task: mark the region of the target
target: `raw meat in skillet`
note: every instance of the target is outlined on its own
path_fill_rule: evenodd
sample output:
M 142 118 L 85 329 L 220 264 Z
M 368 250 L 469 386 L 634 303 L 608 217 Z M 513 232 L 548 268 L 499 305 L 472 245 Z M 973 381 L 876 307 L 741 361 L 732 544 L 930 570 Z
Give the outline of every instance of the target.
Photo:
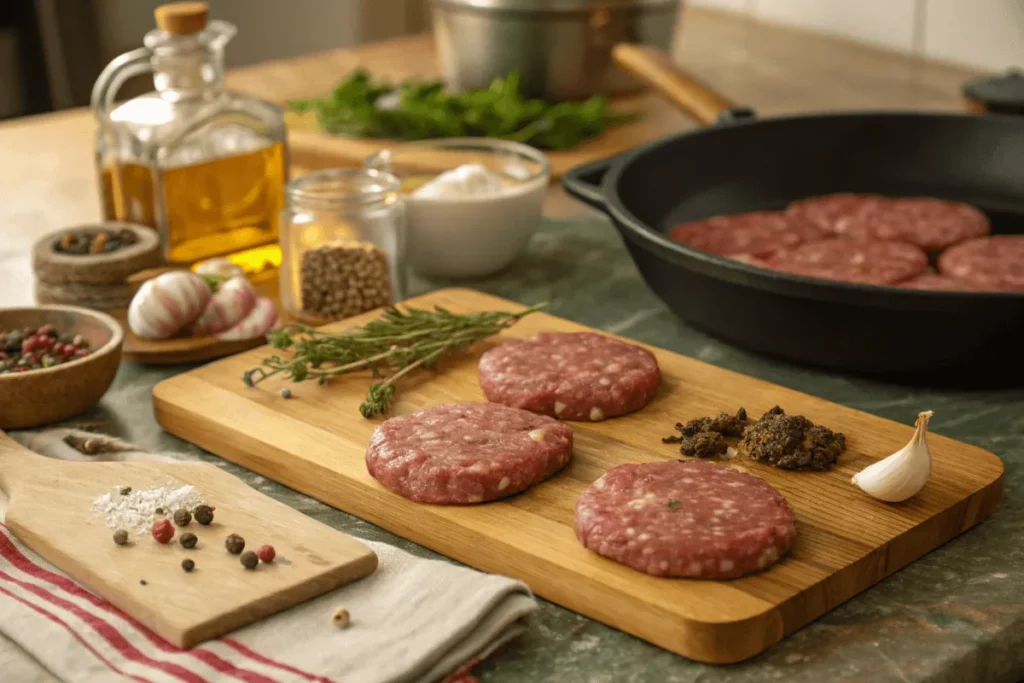
M 986 288 L 973 283 L 969 281 L 938 274 L 930 273 L 926 273 L 899 284 L 902 287 L 924 290 L 949 291 L 986 291 Z
M 667 462 L 621 465 L 610 470 L 581 493 L 576 506 L 575 533 L 585 547 L 601 555 L 651 575 L 707 579 L 734 578 L 766 568 L 789 551 L 796 533 L 796 517 L 783 496 L 762 479 L 705 461 Z
M 582 331 L 578 333 L 545 333 L 533 337 L 508 341 L 485 352 L 479 361 L 479 380 L 487 400 L 566 420 L 597 421 L 639 410 L 652 399 L 660 386 L 661 376 L 656 359 L 648 350 L 599 334 Z
M 709 253 L 724 256 L 765 256 L 782 248 L 796 246 L 804 242 L 819 239 L 827 235 L 822 230 L 809 221 L 780 212 L 759 211 L 718 217 L 681 224 L 673 228 L 668 234 L 669 239 Z
M 375 430 L 365 455 L 368 472 L 383 485 L 406 498 L 418 502 L 440 504 L 469 504 L 498 499 L 518 493 L 544 480 L 563 467 L 571 459 L 573 436 L 570 426 L 547 417 L 498 404 L 482 403 L 443 404 L 411 414 L 387 419 Z
M 970 205 L 929 198 L 909 198 L 905 199 L 883 199 L 858 214 L 844 218 L 836 223 L 835 232 L 842 236 L 858 239 L 907 242 L 928 251 L 938 251 L 969 239 L 987 235 L 991 229 L 989 220 L 985 214 Z
M 867 284 L 886 285 L 899 283 L 925 272 L 928 266 L 927 255 L 919 248 L 909 244 L 897 242 L 860 241 L 843 238 L 835 238 L 804 244 L 792 249 L 781 251 L 763 260 L 762 265 L 773 270 L 804 276 Z
M 791 203 L 786 211 L 788 215 L 801 218 L 815 225 L 827 233 L 832 234 L 836 233 L 836 225 L 840 220 L 854 216 L 869 209 L 882 198 L 878 195 L 868 195 L 845 193 L 838 193 L 801 200 Z
M 945 251 L 938 260 L 938 269 L 944 275 L 967 281 L 986 290 L 1001 291 L 1024 291 L 1024 235 L 997 235 L 967 241 Z

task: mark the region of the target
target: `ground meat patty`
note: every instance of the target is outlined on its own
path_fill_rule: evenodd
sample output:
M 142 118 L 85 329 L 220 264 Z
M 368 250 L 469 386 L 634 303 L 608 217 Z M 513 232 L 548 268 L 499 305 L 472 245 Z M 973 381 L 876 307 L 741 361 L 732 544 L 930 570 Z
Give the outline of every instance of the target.
M 534 337 L 509 341 L 485 352 L 479 363 L 479 381 L 488 400 L 566 420 L 597 421 L 639 410 L 652 399 L 660 386 L 661 376 L 656 359 L 649 351 L 600 334 L 583 332 L 579 333 L 544 333 Z
M 759 211 L 712 218 L 678 225 L 669 232 L 668 237 L 675 241 L 712 254 L 735 257 L 764 256 L 786 247 L 793 247 L 808 241 L 820 239 L 826 234 L 813 224 L 797 216 L 791 216 L 781 212 Z
M 837 193 L 798 201 L 790 204 L 786 211 L 788 215 L 804 219 L 830 234 L 835 234 L 837 223 L 841 220 L 855 216 L 869 209 L 882 198 L 878 195 L 865 195 L 846 193 Z
M 985 287 L 972 283 L 968 281 L 939 274 L 930 273 L 926 273 L 900 284 L 901 287 L 923 290 L 958 291 L 986 291 Z
M 440 504 L 469 504 L 502 498 L 522 491 L 552 475 L 569 461 L 573 445 L 573 434 L 569 426 L 544 416 L 494 403 L 442 404 L 408 415 L 387 419 L 375 430 L 365 455 L 368 472 L 387 488 L 413 501 Z
M 924 272 L 928 265 L 927 255 L 919 248 L 909 244 L 896 242 L 859 241 L 843 238 L 835 238 L 801 245 L 795 248 L 778 252 L 760 262 L 764 267 L 792 274 L 858 283 L 884 285 L 895 284 L 911 278 Z
M 903 199 L 886 199 L 878 201 L 866 210 L 842 219 L 836 223 L 835 230 L 840 235 L 861 240 L 901 241 L 916 245 L 927 251 L 938 251 L 969 239 L 986 235 L 990 232 L 990 223 L 986 215 L 977 209 L 966 204 L 929 198 L 907 198 Z
M 733 578 L 763 569 L 788 552 L 796 533 L 795 516 L 783 496 L 763 480 L 707 461 L 669 462 L 621 465 L 608 471 L 581 494 L 576 505 L 575 531 L 584 546 L 600 555 L 651 575 L 711 579 Z
M 951 248 L 941 255 L 938 262 L 938 268 L 943 275 L 960 279 L 987 290 L 1002 291 L 1024 291 L 1024 235 L 997 235 L 968 241 Z

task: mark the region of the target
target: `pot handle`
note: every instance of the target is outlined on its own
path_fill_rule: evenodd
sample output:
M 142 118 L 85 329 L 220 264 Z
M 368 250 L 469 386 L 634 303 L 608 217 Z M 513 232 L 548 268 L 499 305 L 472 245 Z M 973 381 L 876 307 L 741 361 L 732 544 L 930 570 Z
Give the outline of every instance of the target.
M 562 186 L 572 196 L 601 211 L 606 213 L 607 206 L 601 187 L 603 179 L 608 170 L 624 155 L 620 154 L 609 157 L 574 167 L 564 174 L 561 180 Z
M 710 87 L 681 70 L 663 51 L 635 44 L 621 43 L 612 47 L 612 59 L 619 66 L 657 91 L 682 111 L 702 124 L 711 124 L 723 118 L 735 119 L 753 114 L 748 109 L 736 107 L 734 103 L 718 93 Z

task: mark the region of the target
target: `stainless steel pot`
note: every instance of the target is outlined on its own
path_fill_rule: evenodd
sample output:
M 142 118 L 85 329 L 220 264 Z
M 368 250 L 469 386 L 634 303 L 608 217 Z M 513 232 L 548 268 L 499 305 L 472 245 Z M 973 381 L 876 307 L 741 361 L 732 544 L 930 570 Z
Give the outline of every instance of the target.
M 626 41 L 668 51 L 672 43 L 682 0 L 432 0 L 434 33 L 445 79 L 452 87 L 460 90 L 487 87 L 493 79 L 518 71 L 524 95 L 557 101 L 587 98 L 596 93 L 613 94 L 640 88 L 641 83 L 612 64 L 610 53 L 613 45 Z

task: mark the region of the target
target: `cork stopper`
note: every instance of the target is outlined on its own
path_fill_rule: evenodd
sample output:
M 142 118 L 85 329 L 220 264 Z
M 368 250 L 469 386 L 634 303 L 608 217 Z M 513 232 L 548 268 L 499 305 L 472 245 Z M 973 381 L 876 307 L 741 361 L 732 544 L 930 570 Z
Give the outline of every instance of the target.
M 160 30 L 177 35 L 189 35 L 201 32 L 206 27 L 208 15 L 208 2 L 174 2 L 157 7 L 154 13 L 157 26 Z

